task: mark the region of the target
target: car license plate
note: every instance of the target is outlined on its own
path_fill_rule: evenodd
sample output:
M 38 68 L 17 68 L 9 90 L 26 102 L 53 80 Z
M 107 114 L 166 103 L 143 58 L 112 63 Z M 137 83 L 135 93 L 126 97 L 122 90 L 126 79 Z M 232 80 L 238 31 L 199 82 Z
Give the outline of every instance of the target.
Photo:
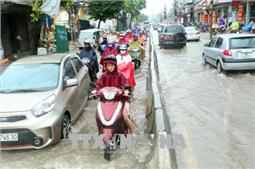
M 0 134 L 0 142 L 16 141 L 18 141 L 18 133 L 3 133 L 5 134 L 1 133 Z

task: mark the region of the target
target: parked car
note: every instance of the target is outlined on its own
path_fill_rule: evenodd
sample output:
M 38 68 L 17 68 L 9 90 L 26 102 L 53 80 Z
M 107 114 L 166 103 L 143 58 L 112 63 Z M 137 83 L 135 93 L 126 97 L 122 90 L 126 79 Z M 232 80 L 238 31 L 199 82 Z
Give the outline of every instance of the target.
M 90 40 L 93 47 L 96 48 L 97 48 L 102 40 L 101 37 L 102 39 L 102 30 L 100 29 L 87 29 L 85 30 L 81 30 L 80 33 L 78 40 L 79 44 L 79 48 L 82 49 L 84 46 L 84 41 L 86 40 Z
M 198 30 L 193 26 L 188 26 L 184 28 L 186 29 L 185 30 L 187 34 L 187 40 L 194 40 L 199 41 L 200 39 L 200 31 Z
M 48 56 L 34 56 L 28 57 L 15 61 L 6 68 L 0 76 L 0 134 L 0 149 L 26 149 L 31 148 L 36 149 L 40 149 L 49 145 L 58 143 L 61 138 L 68 138 L 71 126 L 83 111 L 87 101 L 90 81 L 88 69 L 81 61 L 77 55 L 73 54 L 56 54 Z
M 204 45 L 203 54 L 203 62 L 204 64 L 209 63 L 217 67 L 217 71 L 220 73 L 229 70 L 254 70 L 255 68 L 255 35 L 249 34 L 223 34 L 225 35 L 220 35 L 216 36 L 208 43 Z
M 172 24 L 170 25 L 165 25 L 163 29 L 162 34 L 160 36 L 160 47 L 163 48 L 167 47 L 168 46 L 178 46 L 182 47 L 186 46 L 186 42 L 187 38 L 186 37 L 186 33 L 184 27 L 182 25 Z

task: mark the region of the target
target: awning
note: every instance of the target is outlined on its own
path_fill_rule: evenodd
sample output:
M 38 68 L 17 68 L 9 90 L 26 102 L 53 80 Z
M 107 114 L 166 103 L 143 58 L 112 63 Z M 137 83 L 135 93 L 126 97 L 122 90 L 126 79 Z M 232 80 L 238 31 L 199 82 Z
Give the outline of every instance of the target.
M 59 13 L 60 5 L 61 0 L 48 0 L 41 6 L 41 10 L 46 14 L 50 16 L 51 16 L 55 15 Z
M 25 0 L 6 0 L 3 2 L 8 2 L 18 4 L 24 5 L 28 5 L 30 6 L 33 4 L 31 2 L 33 1 Z

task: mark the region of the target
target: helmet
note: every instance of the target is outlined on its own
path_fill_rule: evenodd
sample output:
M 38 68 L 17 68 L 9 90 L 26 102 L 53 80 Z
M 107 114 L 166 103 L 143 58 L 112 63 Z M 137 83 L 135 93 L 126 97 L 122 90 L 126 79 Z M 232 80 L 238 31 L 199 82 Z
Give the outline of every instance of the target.
M 104 64 L 110 63 L 116 65 L 117 65 L 117 61 L 116 56 L 112 55 L 107 55 L 104 59 Z
M 127 45 L 123 44 L 118 48 L 121 50 L 126 50 L 127 49 Z
M 91 43 L 90 39 L 85 39 L 84 41 L 84 45 L 86 42 L 86 44 L 90 44 Z
M 111 37 L 108 39 L 108 43 L 112 43 L 111 44 L 115 43 L 115 41 L 113 37 Z

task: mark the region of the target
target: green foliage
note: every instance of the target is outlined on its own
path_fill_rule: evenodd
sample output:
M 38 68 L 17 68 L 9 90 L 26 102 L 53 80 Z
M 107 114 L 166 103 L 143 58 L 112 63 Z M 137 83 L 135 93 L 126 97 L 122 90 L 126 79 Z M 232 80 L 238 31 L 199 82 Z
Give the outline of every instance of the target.
M 146 0 L 125 0 L 125 12 L 130 13 L 131 15 L 131 17 L 132 19 L 137 17 L 138 16 L 139 16 L 141 10 L 146 7 Z
M 32 0 L 32 13 L 30 14 L 31 20 L 31 22 L 35 23 L 33 22 L 38 22 L 40 17 L 43 13 L 40 8 L 40 6 L 43 4 L 37 0 Z
M 73 0 L 67 0 L 65 1 L 61 1 L 61 9 L 65 9 L 65 10 L 70 8 L 73 3 Z
M 136 18 L 138 23 L 139 22 L 143 22 L 147 20 L 148 20 L 148 16 L 141 13 L 142 14 L 139 14 Z
M 88 8 L 89 10 L 88 12 L 91 17 L 92 18 L 97 20 L 104 21 L 108 19 L 113 19 L 118 17 L 119 12 L 123 9 L 124 5 L 124 1 L 104 1 L 92 0 L 90 3 Z

